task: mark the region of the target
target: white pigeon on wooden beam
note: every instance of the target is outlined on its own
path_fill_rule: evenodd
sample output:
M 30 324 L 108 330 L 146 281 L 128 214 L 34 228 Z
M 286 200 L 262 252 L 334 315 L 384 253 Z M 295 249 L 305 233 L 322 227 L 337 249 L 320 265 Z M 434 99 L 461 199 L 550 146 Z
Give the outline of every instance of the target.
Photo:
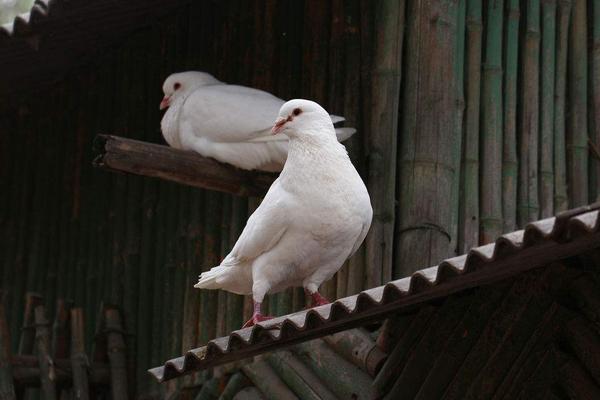
M 248 170 L 256 169 L 268 171 L 280 171 L 286 159 L 288 148 L 288 138 L 282 135 L 270 136 L 270 128 L 284 101 L 264 91 L 248 87 L 228 84 L 221 82 L 208 73 L 196 71 L 189 71 L 170 75 L 163 84 L 164 97 L 160 104 L 160 110 L 168 108 L 161 122 L 162 133 L 167 143 L 174 148 L 192 150 L 204 156 Z M 343 141 L 356 132 L 354 128 L 342 127 L 335 129 L 338 140 Z M 343 117 L 330 115 L 333 124 L 344 121 Z
M 306 100 L 297 99 L 284 103 L 272 131 L 275 137 L 284 134 L 289 138 L 289 153 L 283 170 L 270 188 L 261 204 L 251 216 L 232 250 L 219 265 L 201 274 L 195 288 L 210 289 L 222 289 L 239 294 L 253 294 L 254 310 L 252 319 L 246 323 L 245 327 L 270 318 L 261 314 L 261 304 L 266 294 L 278 292 L 294 286 L 303 286 L 307 295 L 311 296 L 313 306 L 328 303 L 317 291 L 321 284 L 333 276 L 362 243 L 369 229 L 373 214 L 368 192 L 363 181 L 351 162 L 344 146 L 338 142 L 331 119 L 326 111 L 317 103 Z

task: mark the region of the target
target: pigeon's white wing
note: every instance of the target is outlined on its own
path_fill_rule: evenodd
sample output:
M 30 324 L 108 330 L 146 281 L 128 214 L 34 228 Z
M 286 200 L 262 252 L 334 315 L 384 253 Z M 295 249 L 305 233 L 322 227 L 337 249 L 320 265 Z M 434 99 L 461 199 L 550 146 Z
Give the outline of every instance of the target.
M 266 92 L 248 87 L 232 85 L 212 85 L 201 87 L 192 93 L 186 100 L 181 117 L 187 120 L 194 129 L 194 135 L 204 137 L 215 142 L 241 142 L 250 140 L 257 137 L 268 135 L 280 108 L 284 101 Z
M 221 266 L 235 265 L 241 262 L 253 259 L 270 250 L 277 244 L 286 231 L 289 223 L 290 208 L 289 195 L 279 184 L 277 179 L 271 187 L 260 206 L 257 209 L 249 218 L 245 227 L 229 255 L 222 261 Z

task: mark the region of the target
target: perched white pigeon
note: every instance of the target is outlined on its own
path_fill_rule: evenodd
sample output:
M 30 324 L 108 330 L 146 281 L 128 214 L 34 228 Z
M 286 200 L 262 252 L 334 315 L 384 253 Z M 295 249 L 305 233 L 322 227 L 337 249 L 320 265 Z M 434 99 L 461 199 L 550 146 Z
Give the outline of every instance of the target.
M 282 135 L 274 136 L 270 135 L 270 129 L 284 101 L 264 91 L 243 86 L 231 85 L 221 82 L 208 73 L 193 71 L 171 74 L 163 84 L 164 97 L 160 104 L 160 110 L 169 107 L 161 122 L 161 129 L 166 142 L 174 148 L 192 150 L 206 157 L 210 157 L 243 169 L 257 169 L 269 171 L 280 171 L 286 159 L 288 147 L 288 138 Z M 355 133 L 355 128 L 335 128 L 338 140 L 343 141 Z M 331 115 L 333 123 L 344 121 L 343 117 Z
M 350 160 L 344 146 L 337 141 L 331 118 L 323 108 L 313 101 L 297 99 L 289 101 L 282 106 L 272 131 L 274 135 L 282 133 L 289 137 L 289 153 L 284 167 L 279 177 L 273 183 L 261 204 L 251 216 L 233 249 L 219 265 L 201 274 L 195 288 L 222 289 L 240 294 L 253 294 L 254 304 L 253 318 L 246 323 L 245 327 L 269 318 L 261 314 L 260 307 L 266 294 L 280 291 L 292 286 L 303 286 L 307 294 L 311 296 L 313 306 L 328 302 L 318 292 L 319 286 L 337 272 L 347 258 L 355 252 L 364 239 L 371 224 L 372 212 L 369 195 L 363 182 Z

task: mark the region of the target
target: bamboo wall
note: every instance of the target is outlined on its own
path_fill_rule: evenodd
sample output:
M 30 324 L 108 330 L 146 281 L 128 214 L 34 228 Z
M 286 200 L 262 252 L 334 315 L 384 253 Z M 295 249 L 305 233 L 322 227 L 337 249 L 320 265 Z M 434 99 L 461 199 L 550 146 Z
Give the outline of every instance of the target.
M 15 339 L 22 322 L 24 292 L 39 291 L 49 304 L 64 296 L 85 307 L 88 347 L 101 300 L 122 306 L 137 393 L 157 391 L 144 370 L 240 325 L 250 311 L 248 301 L 231 294 L 191 290 L 199 272 L 217 264 L 234 243 L 248 215 L 259 201 L 199 190 L 135 176 L 116 175 L 91 168 L 92 138 L 99 132 L 162 143 L 159 127 L 162 80 L 171 72 L 189 69 L 208 70 L 224 81 L 259 87 L 285 98 L 302 97 L 317 100 L 330 111 L 346 116 L 359 133 L 345 143 L 371 194 L 375 212 L 372 229 L 362 249 L 322 291 L 332 299 L 403 276 L 537 219 L 599 198 L 600 160 L 589 151 L 588 141 L 600 144 L 600 42 L 600 3 L 595 1 L 506 0 L 502 1 L 306 1 L 255 1 L 195 2 L 153 26 L 141 30 L 43 93 L 34 93 L 0 109 L 0 193 L 0 285 L 9 291 L 9 319 Z M 268 311 L 279 315 L 304 306 L 303 293 L 292 290 L 269 298 Z

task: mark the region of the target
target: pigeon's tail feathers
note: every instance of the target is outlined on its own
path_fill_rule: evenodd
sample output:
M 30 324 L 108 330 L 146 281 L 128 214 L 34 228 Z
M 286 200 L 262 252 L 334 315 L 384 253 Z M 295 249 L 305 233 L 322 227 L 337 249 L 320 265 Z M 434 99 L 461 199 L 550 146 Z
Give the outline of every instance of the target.
M 194 286 L 195 288 L 204 289 L 217 289 L 221 288 L 222 281 L 226 276 L 230 272 L 231 268 L 226 266 L 218 266 L 212 268 L 208 271 L 204 272 L 200 275 L 199 280 Z
M 344 117 L 331 114 L 330 113 L 330 117 L 331 119 L 333 124 L 335 124 L 339 122 L 345 121 L 345 119 Z
M 335 128 L 336 135 L 339 142 L 342 142 L 349 138 L 355 133 L 356 133 L 356 129 L 355 128 L 347 127 L 343 127 L 341 128 Z

